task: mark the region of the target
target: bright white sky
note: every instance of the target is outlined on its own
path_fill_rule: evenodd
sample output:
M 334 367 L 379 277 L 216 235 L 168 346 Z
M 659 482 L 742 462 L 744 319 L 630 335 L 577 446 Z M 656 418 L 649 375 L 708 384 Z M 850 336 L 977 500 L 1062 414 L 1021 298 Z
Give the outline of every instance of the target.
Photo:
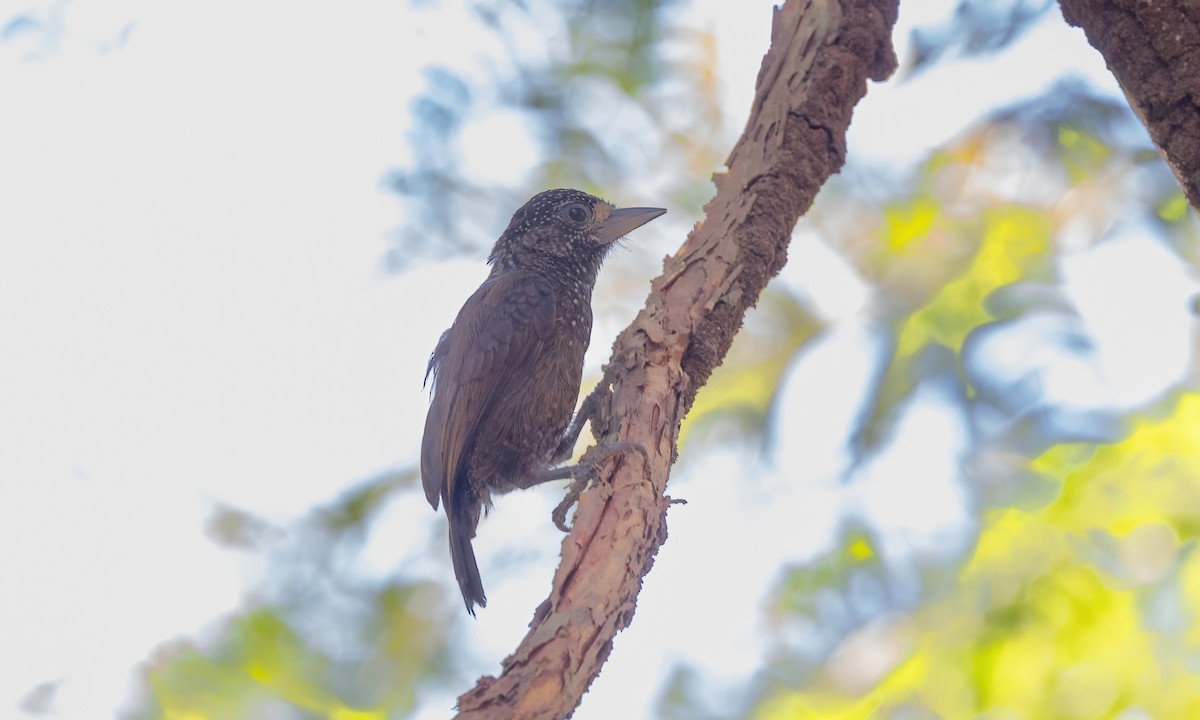
M 387 233 L 405 221 L 380 179 L 408 159 L 409 99 L 422 88 L 421 67 L 462 56 L 464 22 L 431 22 L 401 1 L 311 2 L 299 13 L 265 2 L 31 2 L 36 17 L 61 12 L 66 34 L 47 42 L 35 31 L 0 44 L 0 417 L 1 719 L 37 683 L 61 678 L 58 718 L 108 717 L 128 694 L 129 670 L 169 638 L 200 632 L 238 604 L 255 568 L 204 538 L 201 526 L 216 501 L 284 523 L 370 474 L 414 459 L 427 400 L 420 385 L 429 349 L 486 270 L 480 258 L 447 262 L 395 277 L 378 271 Z M 745 497 L 734 481 L 752 459 L 726 452 L 706 461 L 705 473 L 678 481 L 691 504 L 672 513 L 671 536 L 639 602 L 638 616 L 576 717 L 646 717 L 671 662 L 683 658 L 729 684 L 747 676 L 763 656 L 759 604 L 784 559 L 807 558 L 825 546 L 843 513 L 865 514 L 923 549 L 966 520 L 953 465 L 966 442 L 955 414 L 935 393 L 920 397 L 895 449 L 930 485 L 920 493 L 873 473 L 848 488 L 831 483 L 845 459 L 837 448 L 869 369 L 861 314 L 868 292 L 833 253 L 806 237 L 785 272 L 840 326 L 796 367 L 786 391 L 807 398 L 782 432 L 803 439 L 783 452 L 768 483 L 771 502 Z M 877 161 L 910 158 L 951 136 L 988 107 L 1030 95 L 1071 69 L 1110 91 L 1113 82 L 1080 34 L 1052 18 L 1000 61 L 959 62 L 900 87 L 873 87 L 855 115 L 850 155 Z M 1124 403 L 1143 399 L 1183 371 L 1188 323 L 1182 299 L 1195 288 L 1172 257 L 1145 238 L 1130 234 L 1076 260 L 1064 271 L 1105 346 L 1105 386 Z M 463 633 L 476 672 L 493 672 L 520 635 L 556 564 L 559 537 L 545 520 L 557 497 L 551 492 L 508 498 L 481 530 L 481 558 L 492 604 Z M 739 127 L 769 31 L 769 3 L 703 0 L 682 8 L 698 27 L 717 28 L 722 75 L 732 126 Z M 423 544 L 434 515 L 422 498 L 406 497 L 389 509 L 363 561 L 375 573 L 393 572 L 402 549 Z M 498 175 L 534 152 L 520 142 L 493 143 L 472 129 L 478 173 Z M 657 257 L 677 243 L 694 218 L 667 218 L 644 231 Z M 945 17 L 951 1 L 904 3 L 900 46 L 913 22 Z M 1149 359 L 1120 354 L 1130 332 L 1170 350 Z M 512 546 L 530 549 L 514 573 L 489 572 L 490 562 L 512 560 Z M 432 697 L 420 717 L 443 718 L 453 700 Z M 1145 282 L 1111 286 L 1102 279 L 1111 267 Z M 451 582 L 447 564 L 416 569 Z M 715 629 L 704 620 L 716 614 L 740 620 Z M 811 482 L 797 483 L 787 470 L 803 466 Z M 905 500 L 924 495 L 921 516 Z M 1153 328 L 1134 320 L 1161 317 Z

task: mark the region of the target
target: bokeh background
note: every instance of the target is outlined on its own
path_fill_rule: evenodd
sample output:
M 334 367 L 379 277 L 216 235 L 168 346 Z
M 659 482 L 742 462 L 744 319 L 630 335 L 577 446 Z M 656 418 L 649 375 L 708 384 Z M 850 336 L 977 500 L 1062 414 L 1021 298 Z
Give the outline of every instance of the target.
M 501 498 L 476 541 L 490 604 L 475 621 L 464 612 L 449 566 L 443 517 L 427 507 L 414 466 L 427 400 L 421 381 L 430 349 L 486 271 L 485 254 L 514 208 L 543 187 L 578 186 L 622 204 L 668 206 L 670 214 L 635 233 L 601 273 L 587 376 L 594 380 L 616 334 L 639 309 L 652 278 L 695 221 L 745 117 L 770 30 L 770 2 L 706 0 L 205 2 L 34 0 L 0 3 L 0 718 L 443 718 L 479 674 L 496 673 L 548 589 L 561 538 L 548 519 L 562 492 L 553 486 Z M 870 91 L 854 113 L 847 164 L 796 229 L 788 265 L 767 291 L 688 418 L 671 484 L 670 534 L 640 597 L 637 613 L 575 718 L 1200 718 L 1200 420 L 1195 343 L 1200 225 L 1098 56 L 1048 1 L 907 0 L 895 34 L 902 70 Z

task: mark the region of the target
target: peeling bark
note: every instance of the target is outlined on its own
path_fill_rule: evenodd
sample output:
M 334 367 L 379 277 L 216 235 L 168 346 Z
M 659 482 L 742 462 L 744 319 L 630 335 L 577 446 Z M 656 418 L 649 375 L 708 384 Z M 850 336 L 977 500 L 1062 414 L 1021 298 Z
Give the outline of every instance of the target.
M 664 262 L 663 274 L 654 280 L 644 309 L 615 342 L 609 370 L 616 378 L 610 403 L 592 427 L 597 437 L 639 442 L 649 454 L 647 467 L 636 452 L 613 458 L 602 473 L 602 482 L 581 497 L 548 599 L 539 607 L 519 648 L 505 660 L 499 678 L 485 677 L 459 700 L 460 718 L 560 718 L 570 716 L 609 655 L 615 634 L 630 624 L 642 582 L 666 536 L 667 480 L 676 452 L 680 423 L 714 368 L 722 362 L 747 311 L 784 263 L 793 227 L 825 181 L 842 167 L 852 108 L 866 92 L 866 79 L 881 81 L 893 72 L 896 62 L 890 36 L 897 14 L 897 0 L 788 0 L 774 15 L 770 48 L 762 62 L 748 125 L 727 160 L 728 172 L 714 176 L 717 194 L 705 207 L 706 220 L 695 227 L 679 251 Z
M 1068 23 L 1083 29 L 1090 44 L 1099 51 L 1179 182 L 1190 205 L 1200 213 L 1200 4 L 1193 0 L 1059 0 L 1063 15 Z

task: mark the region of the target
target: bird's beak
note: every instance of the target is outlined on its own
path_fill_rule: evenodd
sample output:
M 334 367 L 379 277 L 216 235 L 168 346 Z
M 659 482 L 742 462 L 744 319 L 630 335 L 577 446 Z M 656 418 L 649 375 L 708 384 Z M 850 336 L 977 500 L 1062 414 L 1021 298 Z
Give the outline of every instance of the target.
M 667 210 L 660 208 L 640 208 L 623 208 L 614 210 L 600 228 L 599 237 L 600 241 L 605 244 L 611 244 L 635 229 L 664 214 Z

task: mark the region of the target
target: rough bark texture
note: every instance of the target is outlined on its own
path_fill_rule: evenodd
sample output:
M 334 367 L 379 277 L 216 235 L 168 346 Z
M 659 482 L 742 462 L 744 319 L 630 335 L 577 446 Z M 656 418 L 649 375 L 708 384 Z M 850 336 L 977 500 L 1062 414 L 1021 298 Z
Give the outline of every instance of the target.
M 852 108 L 866 92 L 866 79 L 884 80 L 897 64 L 889 37 L 897 15 L 897 0 L 789 0 L 774 16 L 770 49 L 762 62 L 748 126 L 727 160 L 728 172 L 715 176 L 716 196 L 705 206 L 706 220 L 696 227 L 653 284 L 645 308 L 616 341 L 610 367 L 617 370 L 611 403 L 593 429 L 601 437 L 639 442 L 648 452 L 648 466 L 636 452 L 620 456 L 606 466 L 601 483 L 581 497 L 549 598 L 537 609 L 528 633 L 496 678 L 486 677 L 459 699 L 461 718 L 558 718 L 570 716 L 608 656 L 616 633 L 630 624 L 641 583 L 666 535 L 666 481 L 674 459 L 681 421 L 714 368 L 721 363 L 747 311 L 785 261 L 792 229 L 825 181 L 842 167 Z
M 1144 124 L 1178 179 L 1191 206 L 1200 212 L 1200 3 L 1195 0 L 1060 0 L 1063 16 L 1069 24 L 1083 28 L 1090 44 L 1100 52 L 1123 89 L 1132 107 Z

